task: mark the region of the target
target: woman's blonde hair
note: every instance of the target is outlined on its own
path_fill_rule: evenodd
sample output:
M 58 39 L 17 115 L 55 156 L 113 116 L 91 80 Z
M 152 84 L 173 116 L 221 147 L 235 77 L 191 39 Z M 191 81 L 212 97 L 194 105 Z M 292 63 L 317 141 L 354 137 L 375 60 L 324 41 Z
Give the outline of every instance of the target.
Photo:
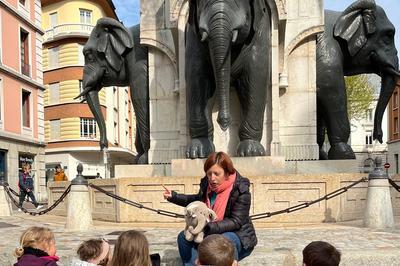
M 24 231 L 20 238 L 20 246 L 15 249 L 14 254 L 17 258 L 21 257 L 24 253 L 24 248 L 29 247 L 43 250 L 47 249 L 51 242 L 55 241 L 54 234 L 50 229 L 42 227 L 38 227 L 34 226 L 35 227 L 31 227 Z
M 124 232 L 119 236 L 115 245 L 112 259 L 110 265 L 113 266 L 151 266 L 151 262 L 149 254 L 149 245 L 147 240 L 145 236 L 141 232 L 133 230 L 128 231 Z

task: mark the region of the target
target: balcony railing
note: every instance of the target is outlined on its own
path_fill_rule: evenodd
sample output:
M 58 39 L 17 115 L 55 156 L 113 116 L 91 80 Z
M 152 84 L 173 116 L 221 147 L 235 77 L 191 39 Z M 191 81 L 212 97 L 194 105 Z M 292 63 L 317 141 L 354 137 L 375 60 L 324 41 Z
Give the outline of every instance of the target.
M 30 65 L 23 62 L 21 62 L 21 73 L 26 76 L 30 77 Z
M 78 23 L 79 24 L 62 24 L 55 26 L 54 27 L 50 29 L 45 31 L 44 40 L 45 41 L 47 41 L 62 37 L 71 35 L 84 36 L 89 36 L 94 26 L 91 25 Z

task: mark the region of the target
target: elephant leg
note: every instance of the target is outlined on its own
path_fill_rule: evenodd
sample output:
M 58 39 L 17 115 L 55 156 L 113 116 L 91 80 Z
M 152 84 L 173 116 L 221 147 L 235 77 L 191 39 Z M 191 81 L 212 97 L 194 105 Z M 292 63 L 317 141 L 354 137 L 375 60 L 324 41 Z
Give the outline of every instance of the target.
M 329 140 L 331 147 L 328 153 L 328 159 L 355 159 L 354 153 L 351 147 L 347 143 L 350 133 L 350 126 L 347 114 L 347 99 L 344 79 L 342 71 L 336 67 L 326 75 L 323 83 L 319 84 L 318 99 L 325 112 L 324 114 Z
M 148 75 L 148 64 L 144 59 L 135 63 L 132 70 L 133 76 L 130 86 L 131 98 L 133 105 L 137 123 L 136 138 L 135 144 L 138 155 L 138 164 L 148 164 L 148 151 L 150 148 L 150 132 L 149 109 Z
M 252 57 L 252 59 L 242 72 L 244 72 L 237 82 L 236 87 L 242 111 L 242 119 L 239 130 L 239 136 L 240 142 L 237 149 L 237 155 L 242 157 L 245 156 L 265 156 L 265 150 L 260 142 L 262 137 L 264 116 L 265 108 L 266 104 L 267 90 L 270 90 L 270 69 L 260 62 L 266 62 L 268 61 L 265 55 L 260 54 L 260 55 Z M 252 60 L 256 60 L 259 62 L 252 62 Z
M 328 155 L 323 149 L 323 145 L 325 141 L 325 137 L 326 129 L 325 120 L 324 116 L 325 112 L 318 100 L 317 102 L 317 141 L 319 148 L 319 159 L 322 160 L 328 160 Z
M 212 141 L 213 129 L 207 110 L 207 100 L 212 97 L 215 89 L 212 68 L 209 58 L 207 47 L 199 41 L 199 39 L 194 32 L 191 25 L 188 25 L 186 35 L 186 61 L 185 65 L 186 69 L 187 105 L 189 117 L 189 130 L 191 141 L 187 148 L 186 157 L 191 159 L 200 158 L 206 158 L 210 153 L 214 152 L 215 148 Z

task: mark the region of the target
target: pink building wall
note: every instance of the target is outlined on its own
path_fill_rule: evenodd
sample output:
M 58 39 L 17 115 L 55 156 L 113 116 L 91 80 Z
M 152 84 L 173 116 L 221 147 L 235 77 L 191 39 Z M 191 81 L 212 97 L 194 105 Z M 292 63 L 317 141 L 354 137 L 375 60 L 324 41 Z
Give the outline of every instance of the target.
M 22 123 L 21 119 L 22 109 L 22 88 L 31 92 L 30 104 L 32 105 L 31 127 L 33 132 L 33 138 L 38 139 L 38 88 L 34 87 L 30 84 L 14 78 L 0 71 L 0 76 L 3 81 L 3 102 L 4 108 L 3 123 L 5 131 L 16 134 L 22 134 Z M 2 34 L 1 42 L 2 54 L 2 62 L 6 67 L 14 70 L 21 74 L 20 37 L 20 27 L 29 33 L 29 54 L 30 76 L 35 81 L 37 76 L 36 63 L 36 31 L 21 21 L 6 10 L 0 9 L 1 26 Z M 29 2 L 31 22 L 34 23 L 34 0 Z M 8 0 L 7 2 L 12 5 L 15 9 L 18 9 L 18 0 Z

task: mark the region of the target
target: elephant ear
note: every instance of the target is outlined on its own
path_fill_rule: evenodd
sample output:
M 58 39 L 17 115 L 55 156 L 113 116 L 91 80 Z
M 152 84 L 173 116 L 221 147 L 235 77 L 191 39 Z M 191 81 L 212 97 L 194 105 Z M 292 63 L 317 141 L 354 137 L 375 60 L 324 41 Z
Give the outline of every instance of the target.
M 346 41 L 348 50 L 351 56 L 353 56 L 364 46 L 368 39 L 368 35 L 369 35 L 375 32 L 376 28 L 375 22 L 376 18 L 374 12 L 376 8 L 375 0 L 359 0 L 352 4 L 344 11 L 342 13 L 334 25 L 334 36 L 343 40 Z
M 268 11 L 267 12 L 267 7 L 264 0 L 253 0 L 255 1 L 250 1 L 253 2 L 253 5 L 254 19 L 253 24 L 252 26 L 254 31 L 257 32 L 260 22 Z
M 127 52 L 131 51 L 133 47 L 133 42 L 131 37 L 129 33 L 125 27 L 119 22 L 114 19 L 108 18 L 102 18 L 97 21 L 97 24 L 94 30 L 98 33 L 98 38 L 97 51 L 105 54 L 106 60 L 110 67 L 116 71 L 120 71 L 123 63 L 123 58 Z
M 216 214 L 213 210 L 209 209 L 209 215 L 207 219 L 207 222 L 214 221 L 217 219 L 217 215 Z

